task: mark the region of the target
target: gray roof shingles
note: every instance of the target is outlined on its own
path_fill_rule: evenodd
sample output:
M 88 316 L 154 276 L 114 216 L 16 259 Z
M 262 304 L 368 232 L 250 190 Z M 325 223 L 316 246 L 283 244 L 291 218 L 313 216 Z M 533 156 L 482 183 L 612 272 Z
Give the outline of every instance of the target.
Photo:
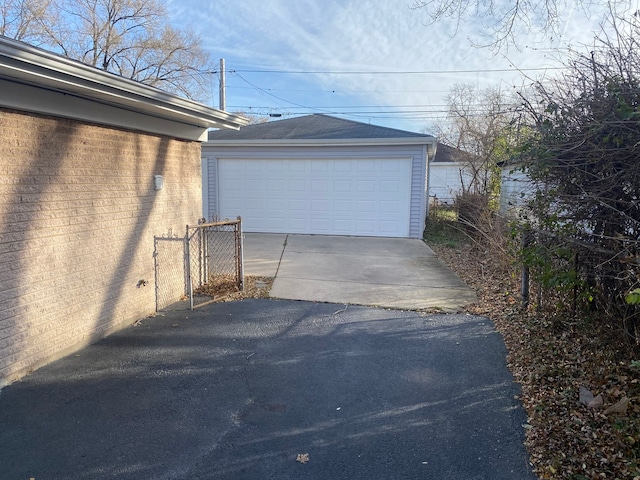
M 400 138 L 418 138 L 433 139 L 431 135 L 417 133 L 342 119 L 322 114 L 311 115 L 245 126 L 238 131 L 224 130 L 209 131 L 208 141 L 223 140 L 329 140 Z
M 455 152 L 460 151 L 457 148 L 449 146 L 445 144 L 438 142 L 437 149 L 435 157 L 432 161 L 436 163 L 450 162 L 454 162 L 459 161 Z

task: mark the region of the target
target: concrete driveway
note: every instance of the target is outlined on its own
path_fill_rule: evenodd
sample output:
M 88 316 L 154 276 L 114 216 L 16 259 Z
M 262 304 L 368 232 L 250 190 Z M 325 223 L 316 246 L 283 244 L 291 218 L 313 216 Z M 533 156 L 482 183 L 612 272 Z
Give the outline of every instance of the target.
M 275 298 L 364 305 L 415 310 L 436 308 L 446 312 L 460 311 L 463 306 L 475 300 L 475 294 L 447 267 L 437 258 L 432 250 L 421 240 L 413 239 L 281 234 L 264 234 L 246 233 L 244 245 L 246 274 L 276 277 L 270 295 Z
M 175 311 L 141 321 L 139 325 L 124 329 L 75 354 L 40 369 L 0 391 L 0 478 L 6 480 L 46 479 L 137 480 L 260 479 L 353 480 L 426 479 L 449 480 L 534 480 L 523 443 L 525 415 L 516 398 L 518 391 L 507 368 L 503 341 L 486 318 L 467 315 L 432 315 L 374 308 L 294 301 L 246 300 L 208 305 L 193 312 Z

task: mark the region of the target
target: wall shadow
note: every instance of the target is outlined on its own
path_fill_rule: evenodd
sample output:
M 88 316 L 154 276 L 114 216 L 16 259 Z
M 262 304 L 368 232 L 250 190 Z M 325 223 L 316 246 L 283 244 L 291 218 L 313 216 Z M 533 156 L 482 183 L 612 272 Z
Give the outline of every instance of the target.
M 54 359 L 69 353 L 154 310 L 153 279 L 153 233 L 154 221 L 160 230 L 171 228 L 179 215 L 170 214 L 165 222 L 158 206 L 160 192 L 153 190 L 153 174 L 166 175 L 171 155 L 176 152 L 178 164 L 190 147 L 166 137 L 143 134 L 56 118 L 3 110 L 9 122 L 34 125 L 34 136 L 26 135 L 4 142 L 0 151 L 7 159 L 5 182 L 0 187 L 5 199 L 0 212 L 0 268 L 4 269 L 0 291 L 0 337 L 4 346 L 0 352 L 0 382 L 7 383 Z M 129 207 L 117 204 L 113 208 L 113 226 L 104 227 L 111 217 L 109 197 L 117 194 L 135 197 Z M 119 168 L 128 167 L 126 181 L 135 183 L 118 193 Z M 184 195 L 177 177 L 173 186 L 177 203 L 188 202 L 191 194 Z M 90 155 L 98 150 L 103 157 L 100 167 L 95 167 Z M 137 277 L 149 280 L 145 291 L 135 290 Z M 105 168 L 104 151 L 113 159 L 111 172 Z M 104 268 L 93 267 L 97 259 L 104 259 Z M 80 252 L 68 246 L 72 243 L 79 245 Z M 95 217 L 101 225 L 90 225 Z M 182 165 L 173 169 L 182 172 Z M 102 146 L 99 136 L 105 136 Z M 80 295 L 74 304 L 74 295 Z
M 27 357 L 38 355 L 34 352 L 25 352 L 24 338 L 32 338 L 38 325 L 24 313 L 36 314 L 25 303 L 26 295 L 33 302 L 37 301 L 43 283 L 48 281 L 45 277 L 34 272 L 33 262 L 35 254 L 40 254 L 44 263 L 53 256 L 53 245 L 49 244 L 45 235 L 33 235 L 41 226 L 40 216 L 47 214 L 41 212 L 40 205 L 50 195 L 46 188 L 51 186 L 50 178 L 55 178 L 60 172 L 68 154 L 72 139 L 77 135 L 79 125 L 69 121 L 56 121 L 49 129 L 42 125 L 34 132 L 39 138 L 33 143 L 23 138 L 5 138 L 0 148 L 7 150 L 1 155 L 8 159 L 15 158 L 12 151 L 34 151 L 29 161 L 19 157 L 18 163 L 10 159 L 5 165 L 7 179 L 12 181 L 6 191 L 4 208 L 0 212 L 0 269 L 4 269 L 0 301 L 0 332 L 6 346 L 0 352 L 0 387 L 5 376 L 9 375 L 7 381 L 12 379 L 13 364 L 18 364 L 20 372 L 32 367 Z M 24 116 L 22 112 L 2 109 L 0 120 L 17 115 Z M 40 282 L 30 285 L 25 277 L 27 272 Z M 24 163 L 29 164 L 19 176 L 9 173 L 21 168 Z M 14 119 L 15 123 L 27 123 Z M 14 339 L 19 345 L 12 344 Z M 47 159 L 44 164 L 40 159 Z

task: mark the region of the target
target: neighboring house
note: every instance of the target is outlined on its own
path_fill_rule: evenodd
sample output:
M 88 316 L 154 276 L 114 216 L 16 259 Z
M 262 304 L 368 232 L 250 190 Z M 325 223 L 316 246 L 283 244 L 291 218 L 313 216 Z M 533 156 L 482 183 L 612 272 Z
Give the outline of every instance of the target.
M 155 311 L 153 236 L 172 233 L 184 234 L 186 223 L 195 223 L 201 214 L 201 143 L 209 127 L 237 129 L 246 123 L 243 118 L 210 108 L 0 36 L 0 387 L 29 371 L 77 349 Z M 163 189 L 155 182 L 157 174 L 164 178 Z
M 466 164 L 458 159 L 456 155 L 456 148 L 438 142 L 436 153 L 429 166 L 429 191 L 430 201 L 440 204 L 444 204 L 453 205 L 455 199 L 463 190 L 463 180 L 467 187 L 471 180 L 471 176 L 466 168 Z
M 242 216 L 244 230 L 251 232 L 291 233 L 422 238 L 427 210 L 427 176 L 428 160 L 434 155 L 436 140 L 432 136 L 377 126 L 316 114 L 244 127 L 236 132 L 220 130 L 210 132 L 208 142 L 203 145 L 203 171 L 204 213 L 207 218 L 222 218 Z

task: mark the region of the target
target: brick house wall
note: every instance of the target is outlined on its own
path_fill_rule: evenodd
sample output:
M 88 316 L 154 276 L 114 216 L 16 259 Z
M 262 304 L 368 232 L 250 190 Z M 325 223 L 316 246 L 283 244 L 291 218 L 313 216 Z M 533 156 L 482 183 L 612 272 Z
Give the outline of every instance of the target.
M 153 236 L 174 232 L 182 235 L 186 224 L 195 224 L 201 210 L 200 143 L 4 109 L 0 109 L 0 385 L 1 386 L 52 360 L 67 354 L 121 327 L 155 311 Z M 154 190 L 153 175 L 164 175 L 165 185 L 161 191 Z M 139 280 L 147 280 L 146 286 L 137 287 Z

